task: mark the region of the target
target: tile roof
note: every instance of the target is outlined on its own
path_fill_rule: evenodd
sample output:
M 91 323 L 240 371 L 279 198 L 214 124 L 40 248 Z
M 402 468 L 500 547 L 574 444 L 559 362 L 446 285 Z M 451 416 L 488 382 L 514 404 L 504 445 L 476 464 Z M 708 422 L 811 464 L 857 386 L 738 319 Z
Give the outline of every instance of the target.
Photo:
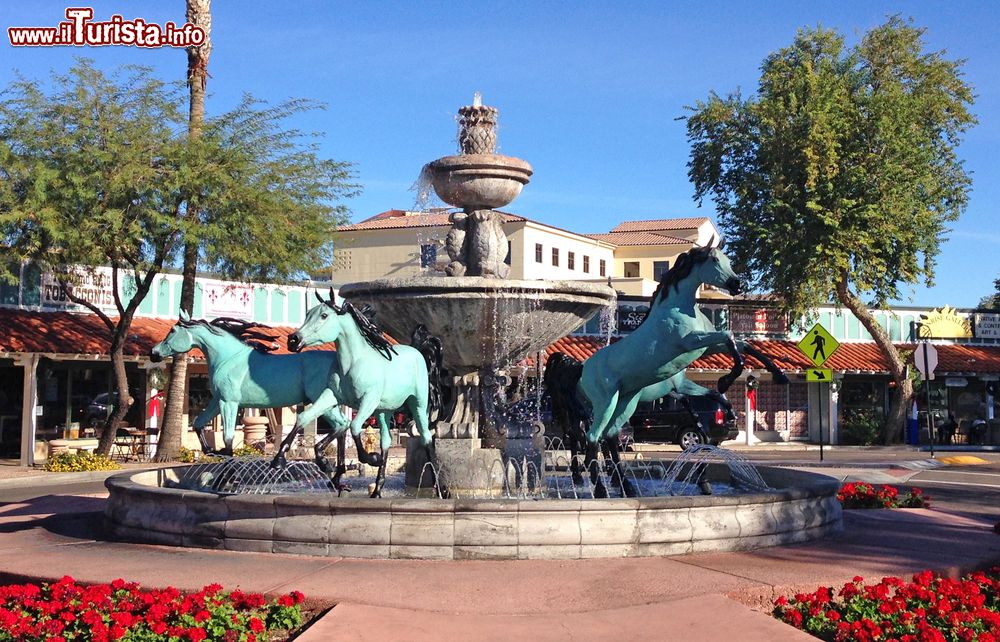
M 399 210 L 388 210 L 358 223 L 341 226 L 338 231 L 355 231 L 445 226 L 450 226 L 449 216 L 450 212 L 446 211 L 433 211 L 429 213 L 418 213 Z M 523 217 L 501 211 L 505 222 L 519 222 L 527 220 Z
M 66 312 L 45 312 L 10 309 L 0 309 L 0 352 L 15 353 L 38 353 L 105 356 L 109 354 L 110 346 L 107 328 L 96 315 Z M 125 355 L 129 357 L 148 356 L 153 346 L 164 338 L 176 321 L 159 318 L 136 317 L 133 321 L 124 348 Z M 272 354 L 288 354 L 286 336 L 297 328 L 287 327 L 273 327 L 271 333 L 280 347 Z M 192 357 L 203 358 L 199 350 L 191 350 Z M 319 349 L 333 349 L 330 344 Z
M 95 315 L 65 312 L 42 312 L 0 308 L 0 353 L 46 353 L 50 354 L 107 356 L 110 347 L 106 327 Z M 1000 346 L 978 346 L 955 344 L 935 344 L 939 362 L 936 372 L 941 375 L 1000 374 Z M 870 342 L 844 342 L 823 366 L 837 371 L 875 373 L 888 373 L 888 367 L 877 346 Z M 154 345 L 165 337 L 175 322 L 167 319 L 138 317 L 133 321 L 125 348 L 126 357 L 147 356 Z M 750 344 L 773 359 L 782 370 L 801 371 L 814 367 L 791 340 L 749 340 Z M 583 362 L 604 345 L 606 340 L 596 336 L 572 335 L 558 340 L 545 349 L 546 357 L 559 350 Z M 690 367 L 697 370 L 728 371 L 733 363 L 728 355 L 711 355 L 697 359 Z M 288 354 L 286 338 L 295 328 L 279 326 L 270 329 L 280 348 L 273 354 Z M 763 369 L 763 365 L 752 357 L 747 357 L 747 367 L 757 370 Z M 202 358 L 198 350 L 192 350 L 191 355 L 196 358 Z M 318 349 L 333 350 L 333 344 L 327 344 Z M 914 345 L 900 344 L 900 348 L 912 350 Z M 533 358 L 524 360 L 525 365 L 533 365 Z
M 706 217 L 690 217 L 686 218 L 680 218 L 634 221 L 626 221 L 621 223 L 610 231 L 613 232 L 647 232 L 665 230 L 670 230 L 691 229 L 696 228 L 706 221 L 710 220 Z
M 589 238 L 621 246 L 669 245 L 692 245 L 692 241 L 678 237 L 649 232 L 610 232 L 612 233 L 592 234 L 584 235 Z
M 939 362 L 936 372 L 941 375 L 1000 373 L 1000 346 L 974 346 L 954 344 L 941 344 L 935 346 L 938 352 Z M 889 373 L 888 366 L 876 344 L 870 342 L 860 343 L 843 342 L 823 367 L 843 372 Z M 749 340 L 750 344 L 771 358 L 784 371 L 802 371 L 815 366 L 797 348 L 796 342 L 785 340 Z M 546 358 L 554 352 L 561 351 L 581 361 L 585 360 L 606 344 L 600 336 L 566 336 L 546 348 Z M 697 359 L 690 367 L 697 370 L 728 371 L 732 365 L 732 359 L 727 355 L 715 354 Z M 763 369 L 763 364 L 748 355 L 746 361 L 747 367 L 757 370 Z M 911 350 L 913 345 L 898 345 L 904 349 Z M 912 356 L 907 361 L 912 364 Z

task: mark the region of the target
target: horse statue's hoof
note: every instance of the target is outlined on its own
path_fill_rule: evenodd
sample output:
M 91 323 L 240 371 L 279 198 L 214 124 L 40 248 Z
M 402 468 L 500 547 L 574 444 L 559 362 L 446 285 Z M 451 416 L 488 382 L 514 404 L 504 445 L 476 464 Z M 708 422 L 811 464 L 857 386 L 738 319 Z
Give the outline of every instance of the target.
M 270 466 L 273 469 L 277 469 L 284 470 L 287 466 L 287 461 L 285 457 L 284 453 L 280 452 L 272 459 Z
M 633 498 L 640 496 L 637 489 L 633 483 L 629 481 L 625 481 L 622 485 L 622 489 L 624 497 Z
M 584 480 L 582 474 L 578 472 L 572 472 L 572 481 L 574 485 L 578 486 L 583 484 Z
M 315 458 L 315 462 L 318 468 L 322 471 L 327 474 L 332 474 L 336 472 L 334 468 L 330 463 L 328 458 L 322 455 L 320 455 Z
M 333 485 L 335 489 L 338 493 L 338 497 L 342 496 L 343 493 L 346 492 L 350 493 L 352 490 L 351 484 L 342 484 L 334 481 Z
M 710 484 L 707 480 L 702 480 L 698 485 L 702 495 L 712 495 L 713 491 Z
M 595 499 L 599 499 L 608 498 L 609 496 L 607 489 L 602 483 L 594 487 L 593 496 Z

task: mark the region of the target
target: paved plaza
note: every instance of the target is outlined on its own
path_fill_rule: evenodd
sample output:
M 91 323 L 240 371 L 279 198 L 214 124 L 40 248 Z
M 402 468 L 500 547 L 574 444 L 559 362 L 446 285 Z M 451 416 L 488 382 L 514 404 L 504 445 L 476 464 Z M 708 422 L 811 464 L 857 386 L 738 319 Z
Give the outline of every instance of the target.
M 335 606 L 297 639 L 305 641 L 336 640 L 426 640 L 457 639 L 504 640 L 530 636 L 539 640 L 636 639 L 663 640 L 740 639 L 744 640 L 811 639 L 769 617 L 770 603 L 777 595 L 842 583 L 857 575 L 876 580 L 886 575 L 905 575 L 928 568 L 953 575 L 1000 560 L 1000 539 L 991 528 L 1000 516 L 1000 458 L 991 453 L 944 453 L 936 462 L 913 450 L 832 450 L 821 467 L 811 450 L 755 452 L 760 459 L 811 469 L 840 478 L 920 485 L 937 498 L 931 509 L 899 511 L 845 511 L 843 534 L 801 544 L 745 552 L 698 554 L 677 557 L 564 561 L 452 562 L 328 558 L 228 552 L 105 542 L 100 524 L 105 498 L 98 475 L 82 475 L 74 485 L 62 476 L 24 478 L 10 474 L 0 484 L 0 571 L 8 581 L 27 578 L 54 579 L 67 574 L 87 583 L 123 577 L 147 585 L 197 589 L 210 582 L 267 593 L 300 590 L 317 603 Z

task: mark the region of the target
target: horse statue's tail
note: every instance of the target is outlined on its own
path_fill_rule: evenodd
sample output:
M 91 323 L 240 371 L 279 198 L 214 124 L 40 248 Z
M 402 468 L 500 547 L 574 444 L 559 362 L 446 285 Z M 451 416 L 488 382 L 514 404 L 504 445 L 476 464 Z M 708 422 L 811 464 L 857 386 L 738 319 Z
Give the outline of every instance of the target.
M 553 419 L 568 437 L 572 431 L 578 430 L 581 422 L 587 421 L 577 395 L 577 386 L 582 375 L 583 363 L 561 352 L 555 352 L 547 360 L 543 379 L 545 387 L 552 401 L 552 407 Z
M 428 414 L 432 416 L 442 409 L 442 374 L 443 368 L 442 364 L 443 354 L 442 342 L 438 337 L 431 335 L 428 329 L 423 324 L 419 324 L 414 330 L 411 339 L 411 346 L 419 350 L 424 357 L 427 364 L 429 381 L 428 396 Z

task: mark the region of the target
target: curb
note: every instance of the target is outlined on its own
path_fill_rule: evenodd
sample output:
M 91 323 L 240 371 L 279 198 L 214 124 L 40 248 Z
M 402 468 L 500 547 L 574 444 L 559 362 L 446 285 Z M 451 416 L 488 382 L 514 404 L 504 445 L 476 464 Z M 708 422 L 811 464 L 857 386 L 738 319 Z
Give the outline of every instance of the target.
M 98 481 L 102 481 L 113 475 L 125 472 L 139 472 L 147 470 L 154 470 L 159 467 L 149 468 L 125 468 L 117 470 L 58 473 L 45 473 L 4 479 L 0 479 L 0 489 L 22 488 L 66 485 L 76 483 L 82 483 Z

